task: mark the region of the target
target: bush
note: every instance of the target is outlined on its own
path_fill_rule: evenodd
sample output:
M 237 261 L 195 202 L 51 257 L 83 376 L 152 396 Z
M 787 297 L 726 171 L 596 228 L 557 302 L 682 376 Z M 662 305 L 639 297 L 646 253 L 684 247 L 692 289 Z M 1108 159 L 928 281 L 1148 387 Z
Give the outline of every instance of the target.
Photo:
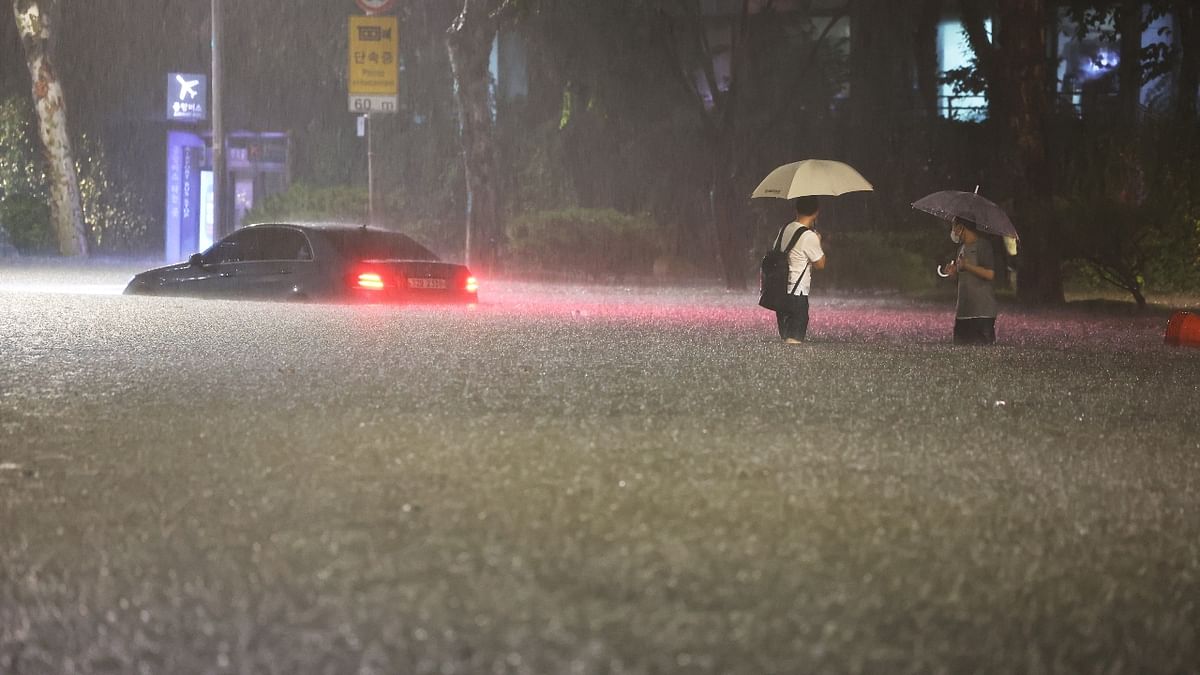
M 1059 159 L 1055 214 L 1061 226 L 1065 260 L 1079 281 L 1093 284 L 1102 282 L 1131 293 L 1141 305 L 1145 291 L 1193 291 L 1200 285 L 1200 231 L 1196 228 L 1200 215 L 1200 163 L 1193 150 L 1200 137 L 1194 125 L 1149 115 L 1134 132 L 1102 121 L 1065 127 L 1064 154 Z
M 430 218 L 409 219 L 385 215 L 385 226 L 400 231 L 421 243 L 447 260 L 461 260 L 465 244 L 465 222 L 451 222 Z
M 0 223 L 7 232 L 11 243 L 21 254 L 51 254 L 58 248 L 50 226 L 50 213 L 48 205 L 44 198 L 21 194 L 9 193 L 0 203 Z
M 27 97 L 11 97 L 0 102 L 0 200 L 12 194 L 34 195 L 44 190 L 42 161 L 36 145 L 37 133 L 31 105 Z
M 57 251 L 57 242 L 50 216 L 48 185 L 44 164 L 35 142 L 37 136 L 33 110 L 24 98 L 10 98 L 0 104 L 0 202 L 0 221 L 8 231 L 12 243 L 20 252 L 49 254 Z M 144 248 L 146 236 L 154 219 L 149 215 L 142 197 L 130 187 L 132 181 L 111 169 L 103 146 L 86 136 L 74 141 L 76 166 L 82 213 L 89 235 L 93 251 L 126 253 Z
M 939 246 L 933 236 L 933 232 L 944 237 L 943 228 L 931 228 L 929 233 L 915 234 L 868 232 L 838 232 L 825 242 L 824 247 L 830 256 L 829 266 L 820 273 L 819 286 L 848 290 L 891 290 L 909 293 L 931 290 L 936 282 L 936 266 L 954 256 L 954 245 L 946 238 L 944 246 Z
M 365 223 L 369 215 L 368 192 L 365 188 L 342 186 L 320 187 L 299 183 L 284 192 L 272 195 L 247 213 L 245 222 L 332 222 Z M 393 203 L 385 203 L 379 218 L 381 226 L 402 232 L 418 241 L 443 257 L 454 258 L 446 254 L 462 250 L 464 237 L 461 226 L 430 218 L 406 219 L 396 215 Z
M 130 181 L 117 179 L 114 175 L 102 146 L 85 136 L 79 146 L 81 151 L 77 164 L 82 209 L 87 226 L 93 251 L 109 253 L 127 253 L 139 251 L 145 248 L 147 235 L 153 221 L 148 212 L 141 196 L 129 187 Z
M 340 186 L 328 187 L 317 187 L 297 182 L 285 191 L 268 197 L 246 214 L 246 222 L 331 221 L 355 223 L 366 222 L 369 210 L 369 197 L 366 188 Z
M 610 209 L 575 209 L 536 212 L 513 217 L 506 226 L 510 267 L 518 271 L 595 279 L 622 279 L 628 276 L 647 276 L 652 273 L 654 261 L 664 249 L 661 237 L 653 221 L 646 217 L 632 216 Z

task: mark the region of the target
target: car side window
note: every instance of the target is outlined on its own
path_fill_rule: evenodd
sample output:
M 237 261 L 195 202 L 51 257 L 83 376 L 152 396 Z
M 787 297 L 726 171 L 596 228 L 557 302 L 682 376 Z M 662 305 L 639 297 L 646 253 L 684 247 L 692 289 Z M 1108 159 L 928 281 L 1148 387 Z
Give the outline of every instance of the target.
M 242 230 L 232 234 L 218 242 L 206 256 L 208 264 L 220 264 L 241 262 L 256 259 L 258 238 L 253 230 Z
M 298 231 L 284 228 L 268 228 L 261 231 L 262 240 L 261 255 L 261 260 L 312 260 L 312 252 L 306 237 Z

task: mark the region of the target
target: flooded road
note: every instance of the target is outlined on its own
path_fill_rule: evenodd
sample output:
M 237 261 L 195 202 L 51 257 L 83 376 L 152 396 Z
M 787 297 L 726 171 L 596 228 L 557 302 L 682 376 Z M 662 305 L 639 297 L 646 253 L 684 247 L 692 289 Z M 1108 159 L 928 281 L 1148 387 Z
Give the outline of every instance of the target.
M 1200 352 L 1162 346 L 1162 315 L 1001 311 L 995 348 L 950 346 L 953 304 L 858 297 L 814 296 L 809 343 L 785 346 L 774 337 L 774 320 L 748 296 L 709 289 L 645 289 L 483 282 L 480 306 L 451 308 L 270 304 L 117 295 L 133 268 L 114 266 L 0 268 L 0 671 L 27 673 L 114 672 L 700 673 L 961 671 L 1180 672 L 1200 661 L 1200 440 L 1195 419 Z

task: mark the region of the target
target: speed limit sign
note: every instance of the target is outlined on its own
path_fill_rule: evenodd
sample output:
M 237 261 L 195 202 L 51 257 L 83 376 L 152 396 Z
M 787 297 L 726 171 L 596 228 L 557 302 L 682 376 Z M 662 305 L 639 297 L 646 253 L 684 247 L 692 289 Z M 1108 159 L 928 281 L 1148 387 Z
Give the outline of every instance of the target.
M 392 7 L 396 0 L 356 0 L 357 5 L 367 14 L 378 14 L 386 11 Z

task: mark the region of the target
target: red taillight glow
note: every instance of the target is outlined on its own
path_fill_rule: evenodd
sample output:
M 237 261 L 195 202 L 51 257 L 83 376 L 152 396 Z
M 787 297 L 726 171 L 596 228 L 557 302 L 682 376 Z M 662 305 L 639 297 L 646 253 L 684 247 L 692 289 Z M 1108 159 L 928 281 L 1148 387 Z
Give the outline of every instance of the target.
M 464 288 L 466 292 L 471 293 L 477 293 L 479 285 L 476 277 L 471 276 L 466 279 Z
M 356 284 L 358 288 L 369 290 L 382 290 L 385 286 L 383 279 L 378 273 L 361 273 L 357 275 Z

